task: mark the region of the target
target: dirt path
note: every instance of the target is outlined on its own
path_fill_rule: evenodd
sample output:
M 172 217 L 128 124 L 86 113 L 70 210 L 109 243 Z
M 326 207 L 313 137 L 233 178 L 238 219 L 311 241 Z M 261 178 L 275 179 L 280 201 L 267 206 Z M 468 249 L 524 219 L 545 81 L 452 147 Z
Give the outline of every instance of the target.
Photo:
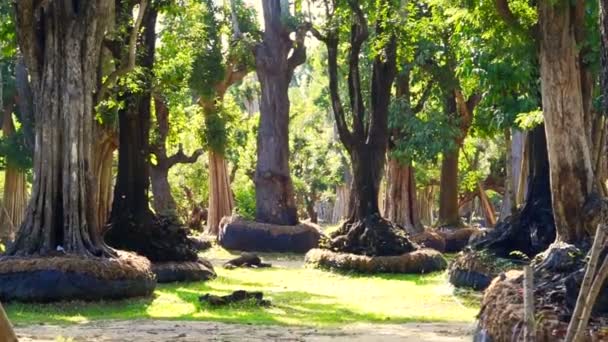
M 389 342 L 458 342 L 471 341 L 472 326 L 468 324 L 419 324 L 415 323 L 396 325 L 354 325 L 333 329 L 322 329 L 295 327 L 259 326 L 203 322 L 162 321 L 155 320 L 138 320 L 134 321 L 100 321 L 68 326 L 40 325 L 16 328 L 20 342 L 45 342 L 64 341 L 57 337 L 63 337 L 67 341 L 123 342 L 134 341 L 165 342 L 169 341 L 182 342 L 215 341 L 315 341 L 341 341 L 364 342 L 374 341 Z

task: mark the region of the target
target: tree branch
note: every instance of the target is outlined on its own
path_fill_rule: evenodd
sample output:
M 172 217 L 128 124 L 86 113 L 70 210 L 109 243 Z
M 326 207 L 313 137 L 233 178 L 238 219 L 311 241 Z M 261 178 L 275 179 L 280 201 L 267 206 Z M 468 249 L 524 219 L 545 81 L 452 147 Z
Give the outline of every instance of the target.
M 430 81 L 424 89 L 420 98 L 416 104 L 416 105 L 412 107 L 412 113 L 415 114 L 421 112 L 424 107 L 424 106 L 430 97 L 434 83 Z
M 292 43 L 292 55 L 288 60 L 288 64 L 289 72 L 292 74 L 296 67 L 302 64 L 306 61 L 306 53 L 305 40 L 307 32 L 310 30 L 311 26 L 309 23 L 304 23 L 298 27 L 295 32 L 295 39 Z
M 369 33 L 366 20 L 364 14 L 356 0 L 349 0 L 348 3 L 354 15 L 351 27 L 351 35 L 350 42 L 351 48 L 349 56 L 348 88 L 351 105 L 351 109 L 353 114 L 353 133 L 360 141 L 364 135 L 364 121 L 365 113 L 364 102 L 362 97 L 361 84 L 359 65 L 359 57 L 363 43 L 367 40 Z
M 106 79 L 101 86 L 96 96 L 96 103 L 99 103 L 105 96 L 108 90 L 115 85 L 118 79 L 131 71 L 135 68 L 136 62 L 137 38 L 142 25 L 144 15 L 148 4 L 148 0 L 141 0 L 139 6 L 137 17 L 130 34 L 128 52 L 124 57 L 126 60 L 121 63 L 121 67 L 113 71 Z
M 204 149 L 198 149 L 193 152 L 189 157 L 183 152 L 183 148 L 180 143 L 179 149 L 177 153 L 168 158 L 167 162 L 168 168 L 170 168 L 177 164 L 191 164 L 197 161 L 200 156 L 204 153 Z

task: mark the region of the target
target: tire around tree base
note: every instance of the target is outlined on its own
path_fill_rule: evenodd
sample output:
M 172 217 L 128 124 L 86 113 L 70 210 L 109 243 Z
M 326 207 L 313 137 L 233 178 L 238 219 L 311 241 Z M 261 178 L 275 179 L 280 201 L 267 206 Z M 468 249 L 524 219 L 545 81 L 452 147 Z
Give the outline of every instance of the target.
M 76 256 L 38 257 L 0 257 L 0 301 L 5 302 L 17 301 L 22 302 L 51 302 L 75 300 L 93 301 L 100 300 L 115 300 L 136 297 L 142 297 L 152 295 L 156 285 L 156 278 L 152 272 L 150 263 L 146 258 L 125 252 L 119 252 L 119 257 L 114 259 Z
M 236 216 L 224 217 L 220 223 L 220 229 L 218 237 L 218 243 L 223 247 L 230 250 L 234 250 L 260 252 L 281 252 L 304 253 L 314 248 L 318 247 L 320 239 L 323 235 L 319 226 L 307 222 L 303 222 L 294 226 L 286 226 L 247 221 L 240 217 Z

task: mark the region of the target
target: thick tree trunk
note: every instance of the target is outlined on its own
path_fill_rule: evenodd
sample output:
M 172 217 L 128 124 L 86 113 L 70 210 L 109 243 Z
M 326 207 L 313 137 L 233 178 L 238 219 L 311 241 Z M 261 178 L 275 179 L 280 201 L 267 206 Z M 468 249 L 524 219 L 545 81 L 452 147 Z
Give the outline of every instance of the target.
M 336 198 L 335 203 L 333 208 L 332 219 L 332 223 L 336 223 L 347 218 L 348 216 L 348 212 L 350 193 L 350 186 L 347 184 L 343 184 L 336 187 Z
M 114 152 L 118 146 L 118 139 L 114 132 L 107 132 L 104 128 L 97 126 L 96 141 L 93 148 L 93 156 L 94 178 L 96 182 L 96 191 L 94 201 L 96 205 L 96 217 L 97 221 L 96 226 L 100 228 L 102 235 L 105 231 L 111 209 L 113 194 L 113 175 L 112 171 L 114 160 Z
M 550 167 L 553 210 L 557 232 L 558 240 L 574 243 L 589 236 L 582 208 L 593 187 L 594 180 L 593 169 L 587 137 L 579 55 L 574 29 L 575 21 L 573 12 L 568 5 L 557 4 L 550 0 L 542 0 L 538 2 L 540 34 L 540 66 L 542 99 Z
M 148 77 L 141 80 L 144 87 L 137 93 L 126 92 L 121 96 L 125 103 L 124 108 L 119 111 L 119 151 L 118 172 L 110 221 L 111 228 L 106 234 L 106 239 L 111 246 L 136 252 L 154 262 L 176 262 L 197 260 L 196 248 L 187 235 L 187 231 L 172 217 L 166 218 L 155 215 L 149 207 L 150 165 L 149 161 L 150 155 L 149 133 L 151 122 L 152 81 Z M 140 42 L 141 46 L 139 65 L 143 70 L 152 70 L 154 65 L 157 10 L 153 7 L 147 9 L 143 18 L 143 35 Z
M 234 200 L 232 192 L 230 188 L 230 182 L 227 162 L 223 155 L 210 151 L 208 152 L 209 162 L 209 175 L 210 179 L 209 200 L 209 210 L 207 224 L 207 229 L 210 234 L 217 235 L 219 231 L 219 224 L 222 218 L 226 216 L 230 216 L 234 207 Z
M 444 153 L 441 167 L 439 205 L 439 209 L 438 226 L 443 227 L 457 228 L 463 225 L 462 224 L 459 214 L 458 197 L 458 178 L 459 148 L 458 146 L 455 150 Z
M 533 256 L 545 250 L 555 239 L 555 229 L 551 201 L 551 188 L 549 178 L 549 164 L 544 126 L 540 125 L 530 132 L 528 141 L 529 159 L 528 188 L 525 202 L 519 213 L 496 225 L 496 229 L 488 234 L 489 235 L 476 243 L 475 248 L 480 249 L 485 248 L 502 257 L 511 257 L 510 252 L 519 251 L 529 256 Z
M 288 15 L 289 8 L 282 8 L 283 2 L 279 0 L 269 0 L 263 2 L 265 25 L 264 41 L 256 49 L 257 76 L 261 86 L 260 117 L 257 145 L 257 162 L 255 175 L 256 197 L 256 221 L 282 225 L 294 225 L 298 223 L 297 211 L 293 186 L 290 174 L 289 163 L 289 141 L 288 134 L 290 105 L 288 94 L 288 89 L 292 76 L 294 67 L 289 62 L 289 54 L 293 45 L 289 37 L 289 31 L 285 26 L 284 18 Z
M 385 200 L 386 205 L 385 212 L 385 218 L 394 223 L 402 226 L 411 234 L 421 233 L 424 229 L 419 219 L 418 213 L 416 193 L 416 185 L 414 171 L 412 165 L 403 165 L 394 159 L 389 158 L 388 163 L 387 181 L 388 187 Z
M 0 217 L 0 241 L 12 241 L 24 218 L 28 200 L 27 195 L 27 185 L 25 173 L 21 170 L 13 165 L 9 160 L 6 165 L 5 171 L 4 188 L 4 193 Z M 10 137 L 15 131 L 11 110 L 6 110 L 4 114 L 2 130 L 4 137 Z
M 430 226 L 433 224 L 434 220 L 434 205 L 433 207 L 435 192 L 435 187 L 431 185 L 418 190 L 419 214 L 420 220 L 423 225 Z
M 20 45 L 31 77 L 36 123 L 36 145 L 34 155 L 34 180 L 31 198 L 25 219 L 13 245 L 8 252 L 14 255 L 37 255 L 50 253 L 60 246 L 68 253 L 87 255 L 101 255 L 108 251 L 100 238 L 93 201 L 94 187 L 91 156 L 93 132 L 93 96 L 96 90 L 99 57 L 111 1 L 105 0 L 90 2 L 75 1 L 71 2 L 51 1 L 34 11 L 38 1 L 24 1 L 15 2 Z
M 172 216 L 176 215 L 177 205 L 172 194 L 170 184 L 168 179 L 169 173 L 169 168 L 166 162 L 160 162 L 157 158 L 157 164 L 150 168 L 150 178 L 153 196 L 153 207 L 156 213 L 156 214 L 164 216 Z
M 111 227 L 105 238 L 114 246 L 129 249 L 130 241 L 124 241 L 133 225 L 147 226 L 151 224 L 154 215 L 149 207 L 148 196 L 150 182 L 148 162 L 149 156 L 149 138 L 151 111 L 151 93 L 149 88 L 137 94 L 126 92 L 119 98 L 125 103 L 123 108 L 119 111 L 119 147 L 118 170 L 114 192 L 110 221 Z M 156 19 L 156 11 L 148 10 L 144 18 L 145 32 L 142 41 L 142 53 L 140 66 L 149 69 L 153 68 L 156 36 L 154 30 Z

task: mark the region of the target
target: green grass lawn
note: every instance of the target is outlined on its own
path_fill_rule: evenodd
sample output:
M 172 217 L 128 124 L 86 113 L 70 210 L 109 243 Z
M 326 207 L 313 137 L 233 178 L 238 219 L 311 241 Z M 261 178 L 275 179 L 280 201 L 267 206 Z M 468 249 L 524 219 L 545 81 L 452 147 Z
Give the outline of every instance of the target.
M 327 326 L 358 323 L 443 322 L 472 322 L 478 310 L 478 302 L 473 298 L 455 294 L 444 273 L 424 275 L 383 275 L 369 276 L 340 274 L 312 269 L 279 268 L 226 270 L 217 266 L 218 279 L 204 283 L 159 285 L 152 298 L 98 303 L 75 302 L 54 304 L 10 304 L 6 306 L 10 319 L 17 325 L 41 323 L 74 323 L 100 319 L 140 319 L 145 318 L 187 320 L 200 320 L 256 324 L 303 325 Z M 274 305 L 268 308 L 259 308 L 250 303 L 222 308 L 212 308 L 198 303 L 198 297 L 205 293 L 226 294 L 238 289 L 264 292 Z M 231 255 L 223 251 L 214 250 L 206 255 L 215 258 L 225 258 Z

